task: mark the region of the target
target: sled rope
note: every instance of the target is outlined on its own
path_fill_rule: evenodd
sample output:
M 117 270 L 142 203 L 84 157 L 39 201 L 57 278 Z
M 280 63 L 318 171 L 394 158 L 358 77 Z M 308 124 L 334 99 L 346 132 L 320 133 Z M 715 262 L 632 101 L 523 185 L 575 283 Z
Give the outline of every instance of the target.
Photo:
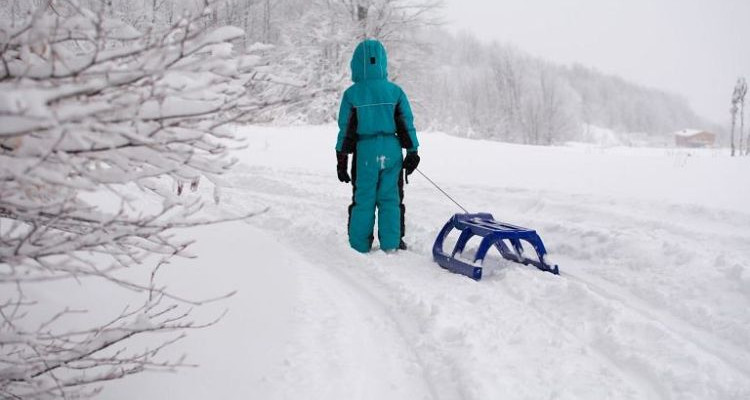
M 432 180 L 428 177 L 420 170 L 417 167 L 415 170 L 426 179 L 436 188 L 444 195 L 460 208 L 466 213 L 469 214 L 469 211 L 460 204 L 454 199 L 445 191 Z

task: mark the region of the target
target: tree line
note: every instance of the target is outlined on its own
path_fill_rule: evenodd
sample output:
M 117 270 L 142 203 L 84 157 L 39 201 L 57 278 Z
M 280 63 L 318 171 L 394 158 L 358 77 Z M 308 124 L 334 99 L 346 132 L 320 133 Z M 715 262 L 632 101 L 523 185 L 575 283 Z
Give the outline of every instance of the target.
M 311 102 L 269 117 L 269 121 L 320 123 L 335 120 L 340 93 L 349 83 L 349 59 L 355 44 L 365 36 L 382 40 L 389 51 L 389 73 L 391 78 L 404 87 L 411 97 L 420 129 L 436 129 L 459 135 L 530 144 L 550 144 L 573 140 L 592 140 L 589 127 L 603 127 L 625 134 L 636 134 L 643 140 L 663 141 L 672 132 L 689 127 L 704 127 L 710 125 L 694 113 L 684 98 L 656 89 L 643 87 L 580 65 L 562 66 L 534 57 L 509 45 L 482 42 L 469 33 L 452 34 L 445 29 L 436 15 L 440 7 L 440 1 L 410 0 L 279 0 L 272 2 L 227 2 L 225 6 L 233 11 L 219 12 L 221 23 L 232 23 L 231 18 L 249 15 L 263 16 L 264 21 L 251 20 L 259 29 L 246 29 L 247 43 L 262 42 L 271 45 L 267 54 L 279 66 L 278 71 L 292 71 L 296 81 L 308 86 L 335 89 Z
M 323 123 L 335 120 L 340 93 L 349 83 L 348 61 L 356 42 L 368 36 L 383 41 L 389 52 L 390 77 L 410 92 L 419 129 L 439 129 L 453 134 L 529 144 L 550 144 L 573 140 L 592 140 L 589 127 L 600 127 L 658 142 L 677 130 L 710 125 L 693 112 L 684 98 L 655 89 L 643 87 L 580 65 L 560 66 L 527 54 L 509 45 L 482 42 L 469 33 L 450 34 L 442 25 L 437 15 L 441 5 L 439 0 L 226 0 L 217 3 L 202 19 L 207 26 L 233 25 L 244 29 L 240 47 L 257 49 L 262 42 L 264 57 L 269 66 L 269 79 L 325 92 L 311 101 L 264 115 L 267 122 Z M 167 0 L 117 1 L 104 2 L 85 0 L 92 7 L 107 7 L 109 13 L 140 28 L 150 25 L 167 26 L 183 12 L 203 8 L 203 0 L 175 1 Z

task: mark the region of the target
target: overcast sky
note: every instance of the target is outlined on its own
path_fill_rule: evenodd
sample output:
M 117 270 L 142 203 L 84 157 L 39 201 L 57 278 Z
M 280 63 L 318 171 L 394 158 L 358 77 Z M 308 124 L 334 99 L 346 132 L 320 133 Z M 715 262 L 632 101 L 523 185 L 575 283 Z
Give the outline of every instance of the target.
M 730 97 L 735 81 L 740 74 L 750 78 L 750 0 L 446 0 L 445 20 L 453 30 L 470 30 L 485 41 L 496 40 L 513 45 L 532 54 L 565 64 L 577 62 L 605 73 L 615 74 L 632 81 L 684 95 L 697 113 L 723 125 L 727 125 Z

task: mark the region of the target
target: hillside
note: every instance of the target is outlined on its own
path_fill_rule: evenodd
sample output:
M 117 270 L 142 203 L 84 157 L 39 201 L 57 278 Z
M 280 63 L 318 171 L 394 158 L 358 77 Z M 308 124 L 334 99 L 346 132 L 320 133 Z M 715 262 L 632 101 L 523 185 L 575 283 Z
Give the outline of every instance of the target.
M 416 66 L 402 67 L 403 76 L 396 70 L 397 79 L 415 99 L 418 121 L 426 127 L 460 135 L 470 134 L 474 137 L 510 142 L 540 144 L 561 143 L 568 140 L 593 141 L 587 131 L 590 125 L 615 131 L 623 144 L 648 143 L 662 145 L 670 142 L 670 133 L 688 127 L 695 127 L 722 133 L 720 128 L 698 116 L 680 95 L 642 86 L 582 65 L 563 66 L 532 56 L 510 44 L 483 43 L 469 33 L 455 35 L 436 29 L 423 36 L 422 59 Z

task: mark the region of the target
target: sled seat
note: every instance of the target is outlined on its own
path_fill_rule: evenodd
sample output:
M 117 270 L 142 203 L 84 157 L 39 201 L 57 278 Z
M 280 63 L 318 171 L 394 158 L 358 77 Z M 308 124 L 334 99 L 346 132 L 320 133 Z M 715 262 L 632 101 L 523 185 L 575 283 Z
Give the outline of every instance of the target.
M 445 225 L 438 235 L 433 247 L 433 258 L 440 266 L 453 272 L 464 275 L 476 280 L 480 280 L 482 276 L 482 263 L 491 246 L 497 248 L 503 258 L 518 263 L 526 265 L 532 264 L 539 269 L 557 275 L 559 270 L 557 265 L 551 266 L 545 262 L 546 250 L 540 237 L 534 230 L 496 221 L 490 213 L 476 213 L 468 214 L 460 213 L 454 215 Z M 475 255 L 472 264 L 458 258 L 463 252 L 468 241 L 475 236 L 479 236 L 483 238 Z M 462 231 L 453 251 L 449 254 L 444 251 L 443 247 L 445 239 L 453 229 Z M 521 240 L 529 243 L 536 252 L 537 258 L 530 258 L 525 255 Z M 510 245 L 506 244 L 505 239 Z

